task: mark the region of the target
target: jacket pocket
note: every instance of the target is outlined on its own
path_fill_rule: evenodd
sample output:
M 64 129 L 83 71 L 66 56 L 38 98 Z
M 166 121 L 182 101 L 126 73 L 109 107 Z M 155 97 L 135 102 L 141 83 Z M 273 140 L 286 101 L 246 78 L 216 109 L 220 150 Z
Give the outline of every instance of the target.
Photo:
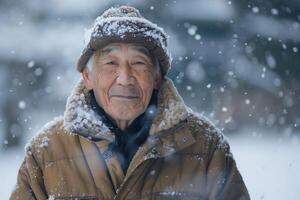
M 53 197 L 49 197 L 51 198 L 48 198 L 48 200 L 100 200 L 96 197 L 61 197 L 57 198 Z
M 142 196 L 140 197 L 134 197 L 129 199 L 132 200 L 146 200 L 150 199 L 161 200 L 207 200 L 207 198 L 200 195 L 200 194 L 192 192 L 184 191 L 162 191 L 159 191 L 155 192 L 150 192 L 142 194 Z
M 183 191 L 179 192 L 173 191 L 175 192 L 167 192 L 163 191 L 161 192 L 157 192 L 152 195 L 155 196 L 155 199 L 170 200 L 175 200 L 173 199 L 180 200 L 206 200 L 208 199 L 198 194 L 190 192 L 185 192 Z

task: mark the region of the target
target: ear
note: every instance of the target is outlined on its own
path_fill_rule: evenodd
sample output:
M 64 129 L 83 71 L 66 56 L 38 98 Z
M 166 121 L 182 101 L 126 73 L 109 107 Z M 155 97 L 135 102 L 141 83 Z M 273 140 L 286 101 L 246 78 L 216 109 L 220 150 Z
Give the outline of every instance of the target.
M 92 90 L 93 88 L 93 84 L 91 74 L 88 68 L 87 67 L 83 69 L 82 74 L 82 79 L 83 77 L 85 87 L 89 90 Z
M 154 84 L 154 89 L 158 90 L 160 87 L 162 83 L 162 79 L 163 81 L 161 73 L 157 73 L 155 77 Z

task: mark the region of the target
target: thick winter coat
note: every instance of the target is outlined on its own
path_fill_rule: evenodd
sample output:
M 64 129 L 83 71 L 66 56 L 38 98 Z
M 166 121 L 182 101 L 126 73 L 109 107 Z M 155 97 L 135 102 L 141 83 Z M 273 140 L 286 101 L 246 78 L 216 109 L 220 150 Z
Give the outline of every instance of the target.
M 149 136 L 145 143 L 138 149 L 129 166 L 128 170 L 125 175 L 115 154 L 108 150 L 108 145 L 114 141 L 114 136 L 91 108 L 89 92 L 85 89 L 82 79 L 76 86 L 68 100 L 64 116 L 57 118 L 46 126 L 29 144 L 26 149 L 26 156 L 18 174 L 17 185 L 11 196 L 10 200 L 55 199 L 93 199 L 106 200 L 141 199 L 145 200 L 160 199 L 250 199 L 247 190 L 230 151 L 229 145 L 220 132 L 205 118 L 194 113 L 186 106 L 170 79 L 166 78 L 159 91 L 157 113 L 150 130 Z

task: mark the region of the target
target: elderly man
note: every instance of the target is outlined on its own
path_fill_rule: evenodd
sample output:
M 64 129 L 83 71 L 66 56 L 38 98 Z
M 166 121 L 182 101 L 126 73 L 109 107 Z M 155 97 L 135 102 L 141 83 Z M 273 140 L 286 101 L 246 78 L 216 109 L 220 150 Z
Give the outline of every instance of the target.
M 250 199 L 247 190 L 230 151 L 228 144 L 219 131 L 206 119 L 193 113 L 185 104 L 177 92 L 171 80 L 166 77 L 171 61 L 167 48 L 167 35 L 161 28 L 142 17 L 137 9 L 126 6 L 109 9 L 96 19 L 89 41 L 79 60 L 77 69 L 82 73 L 82 78 L 75 87 L 68 100 L 64 116 L 57 118 L 51 122 L 33 139 L 26 148 L 27 153 L 18 175 L 17 185 L 11 196 L 12 200 L 21 199 L 25 200 L 38 199 L 100 199 L 141 199 L 145 200 L 156 199 Z

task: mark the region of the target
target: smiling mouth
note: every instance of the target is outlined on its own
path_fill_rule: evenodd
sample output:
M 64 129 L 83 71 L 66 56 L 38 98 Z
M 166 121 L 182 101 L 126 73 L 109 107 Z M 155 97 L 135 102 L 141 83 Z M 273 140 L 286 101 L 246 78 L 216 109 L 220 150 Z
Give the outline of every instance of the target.
M 132 98 L 134 100 L 140 98 L 137 96 L 132 96 L 118 95 L 112 95 L 111 98 L 119 98 L 131 100 Z

